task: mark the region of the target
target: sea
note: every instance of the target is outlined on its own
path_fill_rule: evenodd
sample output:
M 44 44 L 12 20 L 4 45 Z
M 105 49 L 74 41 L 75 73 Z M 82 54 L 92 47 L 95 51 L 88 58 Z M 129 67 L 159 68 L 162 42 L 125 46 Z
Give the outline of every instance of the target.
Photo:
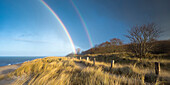
M 17 56 L 18 57 L 10 56 L 0 56 L 0 66 L 4 66 L 16 64 L 20 64 L 26 61 L 29 61 L 40 58 L 44 58 L 45 56 L 32 57 L 22 56 L 21 57 Z

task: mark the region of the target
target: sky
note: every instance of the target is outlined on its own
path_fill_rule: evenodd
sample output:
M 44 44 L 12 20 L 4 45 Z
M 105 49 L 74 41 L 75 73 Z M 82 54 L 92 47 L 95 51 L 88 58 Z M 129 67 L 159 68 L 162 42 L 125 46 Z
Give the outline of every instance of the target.
M 80 48 L 84 50 L 91 48 L 89 38 L 90 36 L 93 46 L 94 46 L 103 42 L 108 41 L 113 38 L 117 38 L 121 39 L 125 43 L 129 43 L 129 40 L 123 35 L 127 35 L 127 30 L 136 25 L 139 25 L 151 23 L 155 23 L 159 27 L 160 27 L 163 32 L 158 40 L 165 40 L 170 39 L 170 10 L 169 12 L 170 6 L 170 0 L 44 0 L 59 17 L 64 24 L 68 31 L 73 41 L 76 48 Z M 55 17 L 45 5 L 39 0 L 0 0 L 0 56 L 63 56 L 69 53 L 73 52 L 72 47 L 66 34 L 61 25 Z M 86 26 L 86 31 L 83 25 L 84 22 Z

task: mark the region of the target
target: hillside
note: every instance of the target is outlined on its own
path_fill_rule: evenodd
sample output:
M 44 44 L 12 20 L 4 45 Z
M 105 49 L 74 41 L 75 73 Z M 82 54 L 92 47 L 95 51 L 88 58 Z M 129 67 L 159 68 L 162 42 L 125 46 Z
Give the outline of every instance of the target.
M 157 84 L 165 84 L 165 85 L 170 83 L 170 74 L 169 70 L 161 70 L 159 77 L 156 76 L 153 68 L 143 68 L 137 65 L 135 66 L 131 64 L 125 64 L 127 65 L 116 63 L 115 63 L 111 69 L 110 64 L 111 63 L 97 62 L 96 60 L 95 65 L 93 61 L 87 61 L 85 57 L 82 57 L 85 59 L 74 58 L 70 59 L 69 57 L 48 57 L 40 59 L 36 59 L 32 61 L 24 62 L 19 68 L 14 71 L 9 73 L 6 75 L 0 75 L 0 82 L 5 80 L 12 81 L 14 81 L 9 84 L 18 85 L 68 85 L 134 85 Z
M 142 84 L 142 82 L 138 80 L 133 81 L 128 78 L 127 77 L 122 75 L 120 78 L 120 76 L 112 75 L 108 72 L 106 72 L 100 67 L 95 68 L 97 67 L 86 66 L 83 64 L 81 65 L 84 65 L 84 68 L 83 68 L 77 63 L 80 62 L 78 59 L 70 59 L 63 57 L 64 58 L 54 57 L 46 57 L 48 58 L 39 59 L 35 59 L 35 60 L 23 63 L 19 68 L 5 76 L 2 78 L 1 76 L 1 80 L 6 79 L 11 80 L 8 78 L 14 79 L 14 83 L 13 81 L 12 84 L 17 85 L 26 85 L 24 84 L 33 85 L 112 85 L 117 84 L 115 85 L 126 84 Z
M 119 45 L 115 44 L 117 45 L 112 45 L 111 42 L 106 41 L 106 42 L 100 44 L 95 46 L 96 47 L 91 48 L 88 50 L 82 52 L 82 55 L 87 54 L 99 54 L 108 53 L 123 52 L 130 52 L 130 48 L 131 44 L 120 44 L 122 45 L 118 44 Z M 152 52 L 154 54 L 166 54 L 170 55 L 170 40 L 164 40 L 160 41 L 156 41 L 150 44 L 154 44 L 155 46 Z

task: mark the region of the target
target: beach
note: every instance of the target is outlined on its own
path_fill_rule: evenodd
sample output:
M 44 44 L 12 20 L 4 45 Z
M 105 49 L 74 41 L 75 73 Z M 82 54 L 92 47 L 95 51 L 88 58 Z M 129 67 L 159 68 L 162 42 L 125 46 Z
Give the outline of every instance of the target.
M 13 64 L 15 65 L 2 66 L 0 68 L 0 75 L 4 75 L 8 74 L 8 73 L 13 71 L 20 67 L 22 65 L 20 64 Z M 0 80 L 0 85 L 11 85 L 12 82 L 16 80 L 15 79 L 11 79 L 7 78 L 8 79 L 4 79 Z
M 22 65 L 20 64 L 13 64 L 15 65 L 2 66 L 0 68 L 0 75 L 5 74 L 6 74 L 13 71 L 19 67 L 20 66 Z

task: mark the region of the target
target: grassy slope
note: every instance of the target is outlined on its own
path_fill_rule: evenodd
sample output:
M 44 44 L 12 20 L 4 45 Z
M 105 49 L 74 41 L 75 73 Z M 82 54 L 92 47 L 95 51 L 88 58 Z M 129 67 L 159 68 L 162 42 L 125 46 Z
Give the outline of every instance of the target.
M 155 57 L 141 58 L 133 57 L 126 53 L 108 53 L 106 54 L 91 54 L 81 55 L 77 55 L 78 59 L 80 57 L 82 57 L 82 59 L 87 59 L 85 58 L 90 57 L 91 60 L 93 60 L 93 58 L 97 58 L 95 59 L 100 62 L 110 63 L 113 59 L 115 62 L 115 63 L 123 65 L 131 65 L 136 66 L 142 68 L 147 68 L 154 69 L 154 62 L 160 62 L 161 64 L 161 69 L 168 71 L 170 71 L 170 61 L 169 59 L 165 59 L 161 57 L 163 56 L 167 56 L 165 54 L 153 55 L 151 55 Z
M 53 57 L 46 57 L 48 58 L 38 59 L 23 63 L 22 66 L 13 72 L 7 75 L 10 77 L 12 77 L 17 76 L 18 78 L 15 82 L 14 84 L 17 85 L 27 84 L 30 85 L 114 85 L 127 84 L 131 85 L 132 84 L 142 84 L 142 82 L 133 81 L 125 79 L 123 76 L 120 77 L 112 75 L 109 73 L 104 71 L 102 68 L 88 67 L 84 69 L 80 69 L 74 62 L 72 59 L 63 58 Z
M 111 60 L 114 60 L 115 62 L 115 66 L 111 71 L 109 70 L 109 72 L 113 73 L 114 74 L 122 76 L 123 75 L 136 78 L 143 79 L 142 82 L 148 76 L 150 76 L 154 80 L 155 73 L 154 62 L 160 62 L 161 64 L 161 69 L 159 77 L 159 80 L 162 82 L 169 82 L 170 80 L 170 67 L 169 69 L 170 64 L 170 60 L 161 58 L 143 58 L 131 57 L 126 54 L 114 53 L 110 53 L 106 54 L 92 54 L 80 55 L 76 56 L 79 58 L 80 56 L 82 60 L 79 62 L 83 63 L 88 66 L 93 66 L 93 58 L 96 58 L 96 61 L 98 61 L 95 66 L 102 66 L 105 71 L 108 71 L 110 64 Z M 88 57 L 92 60 L 87 62 L 85 59 Z M 152 80 L 148 81 L 151 82 L 152 82 Z M 161 56 L 163 55 L 158 55 Z
M 46 57 L 48 58 L 37 59 L 27 62 L 23 63 L 22 66 L 15 70 L 15 71 L 8 74 L 8 77 L 12 78 L 13 77 L 17 77 L 17 80 L 12 84 L 17 85 L 21 85 L 25 84 L 32 85 L 120 85 L 124 84 L 133 85 L 141 85 L 146 84 L 146 82 L 144 83 L 145 78 L 150 78 L 145 81 L 149 81 L 150 83 L 154 83 L 155 78 L 154 71 L 153 69 L 142 69 L 136 66 L 131 65 L 115 64 L 113 68 L 111 70 L 110 67 L 110 63 L 98 62 L 96 62 L 95 66 L 94 66 L 92 61 L 87 61 L 83 59 L 82 60 L 76 59 L 71 59 L 64 57 Z M 169 80 L 165 80 L 170 77 L 169 73 L 163 72 L 166 74 L 161 74 L 160 77 L 158 84 L 166 83 Z M 79 63 L 84 64 L 85 68 L 83 69 L 78 66 L 75 62 Z M 0 77 L 4 78 L 4 75 Z

